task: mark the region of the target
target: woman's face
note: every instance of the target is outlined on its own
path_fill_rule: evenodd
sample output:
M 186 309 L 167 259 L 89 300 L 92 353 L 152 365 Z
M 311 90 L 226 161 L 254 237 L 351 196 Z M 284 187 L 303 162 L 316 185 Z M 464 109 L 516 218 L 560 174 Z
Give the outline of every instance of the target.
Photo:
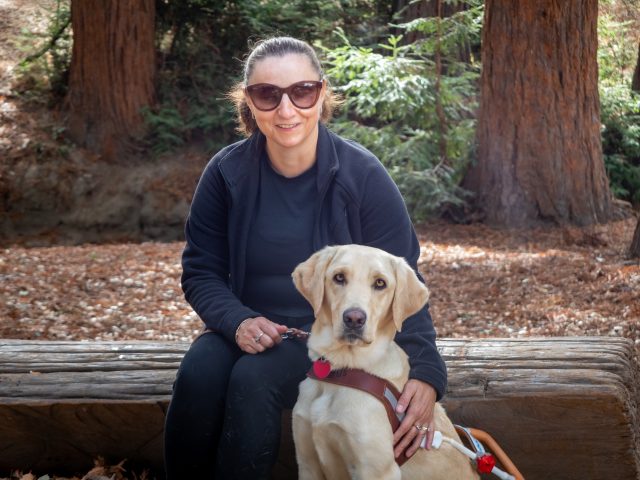
M 265 136 L 271 147 L 289 149 L 308 148 L 314 151 L 317 140 L 317 131 L 321 107 L 324 97 L 326 86 L 323 85 L 318 100 L 313 107 L 307 109 L 297 108 L 287 94 L 283 95 L 279 105 L 271 111 L 260 111 L 253 103 L 250 97 L 245 93 L 246 99 L 253 114 L 258 127 Z M 256 63 L 247 85 L 252 85 L 265 83 L 285 88 L 295 83 L 305 81 L 320 81 L 319 74 L 313 67 L 311 62 L 304 54 L 288 54 L 281 57 L 268 57 Z

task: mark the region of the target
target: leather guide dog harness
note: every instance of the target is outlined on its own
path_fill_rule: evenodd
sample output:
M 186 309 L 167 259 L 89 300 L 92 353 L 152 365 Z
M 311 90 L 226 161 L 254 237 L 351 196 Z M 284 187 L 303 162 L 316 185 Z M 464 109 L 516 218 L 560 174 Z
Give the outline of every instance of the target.
M 315 362 L 313 367 L 307 373 L 308 377 L 316 380 L 357 389 L 372 395 L 382 402 L 385 408 L 393 433 L 397 430 L 404 415 L 396 413 L 395 408 L 400 397 L 400 392 L 388 381 L 360 369 L 346 369 L 331 370 L 327 373 L 318 375 L 318 368 L 316 362 L 323 362 L 320 360 Z M 408 459 L 404 452 L 395 461 L 400 466 L 405 463 Z

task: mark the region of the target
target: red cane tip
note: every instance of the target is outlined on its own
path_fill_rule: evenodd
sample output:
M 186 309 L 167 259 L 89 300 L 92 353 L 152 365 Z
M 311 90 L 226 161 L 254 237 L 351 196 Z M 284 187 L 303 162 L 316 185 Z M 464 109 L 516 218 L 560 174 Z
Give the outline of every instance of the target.
M 495 458 L 490 454 L 486 454 L 476 458 L 477 468 L 478 472 L 483 473 L 491 473 L 495 465 Z

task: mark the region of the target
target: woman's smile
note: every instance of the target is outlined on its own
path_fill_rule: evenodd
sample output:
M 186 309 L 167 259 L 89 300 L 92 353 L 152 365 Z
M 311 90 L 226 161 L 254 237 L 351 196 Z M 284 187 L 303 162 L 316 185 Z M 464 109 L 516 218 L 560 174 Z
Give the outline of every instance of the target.
M 287 130 L 291 130 L 300 124 L 298 123 L 294 123 L 290 124 L 278 124 L 277 127 Z

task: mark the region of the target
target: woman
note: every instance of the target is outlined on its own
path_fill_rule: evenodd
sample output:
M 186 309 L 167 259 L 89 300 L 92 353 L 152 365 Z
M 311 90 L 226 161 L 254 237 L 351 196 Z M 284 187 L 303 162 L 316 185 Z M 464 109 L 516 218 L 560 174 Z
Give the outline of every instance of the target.
M 165 450 L 167 478 L 268 478 L 278 452 L 282 408 L 292 408 L 301 382 L 310 365 L 303 341 L 281 339 L 289 327 L 309 329 L 314 316 L 311 308 L 293 286 L 290 275 L 295 266 L 326 245 L 357 243 L 377 247 L 405 258 L 417 273 L 419 245 L 400 193 L 379 161 L 361 146 L 329 132 L 323 123 L 329 119 L 334 102 L 316 54 L 308 44 L 285 36 L 258 43 L 244 63 L 244 82 L 233 91 L 241 128 L 249 138 L 224 148 L 209 162 L 197 186 L 186 225 L 186 247 L 184 251 L 182 285 L 186 298 L 206 325 L 206 331 L 195 340 L 181 363 L 166 421 Z M 397 408 L 407 414 L 394 437 L 396 457 L 404 450 L 411 456 L 431 427 L 434 404 L 444 394 L 447 372 L 435 346 L 435 333 L 427 307 L 406 321 L 396 340 L 409 356 L 412 371 Z

